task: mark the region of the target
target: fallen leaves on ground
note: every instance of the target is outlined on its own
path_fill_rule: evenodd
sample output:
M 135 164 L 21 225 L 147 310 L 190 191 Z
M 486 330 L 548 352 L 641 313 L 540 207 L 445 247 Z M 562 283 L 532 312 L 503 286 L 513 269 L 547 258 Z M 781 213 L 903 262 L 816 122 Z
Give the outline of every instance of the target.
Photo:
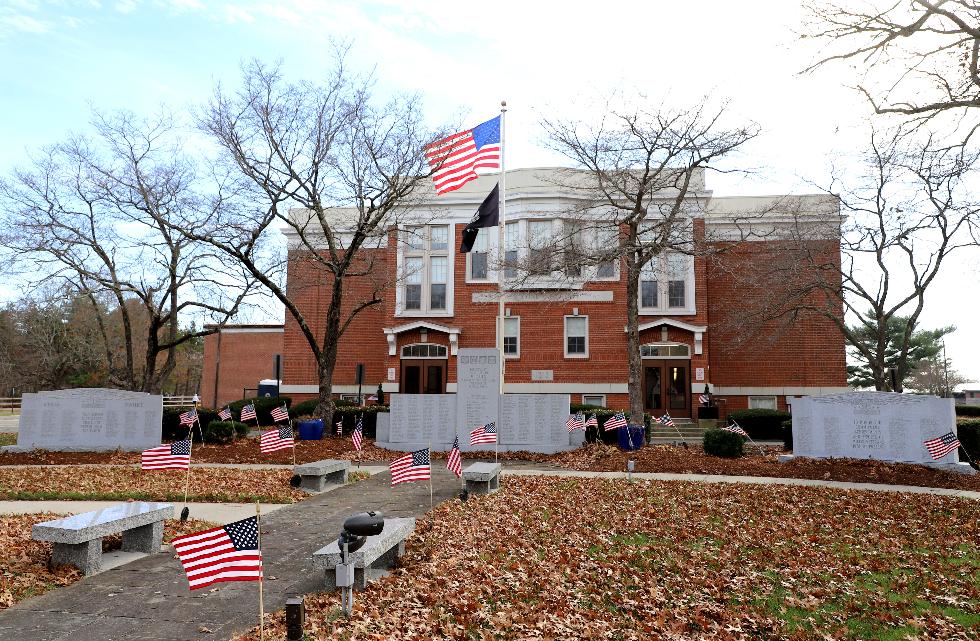
M 901 639 L 961 641 L 980 638 L 980 557 L 975 546 L 980 534 L 980 502 L 939 496 L 847 491 L 823 488 L 582 479 L 527 477 L 505 479 L 501 493 L 443 504 L 419 522 L 398 570 L 355 596 L 355 611 L 349 620 L 339 615 L 339 593 L 310 595 L 306 599 L 307 639 L 647 639 L 752 640 Z M 266 638 L 285 638 L 282 612 L 268 616 Z M 257 641 L 257 629 L 235 639 Z
M 186 472 L 179 470 L 143 471 L 136 467 L 124 466 L 80 466 L 62 467 L 38 466 L 0 469 L 0 499 L 15 500 L 117 500 L 133 499 L 156 501 L 182 501 L 184 496 Z M 190 476 L 188 500 L 202 502 L 244 502 L 291 503 L 308 495 L 289 486 L 291 471 L 224 468 L 192 468 Z
M 73 583 L 83 577 L 80 571 L 70 566 L 49 567 L 51 555 L 51 543 L 31 540 L 31 532 L 34 524 L 60 518 L 66 515 L 46 514 L 30 514 L 11 516 L 0 516 L 0 609 L 5 609 L 25 599 L 42 594 L 55 588 Z M 168 543 L 177 536 L 207 529 L 217 524 L 206 521 L 191 519 L 184 522 L 175 519 L 164 521 L 164 542 Z M 107 551 L 121 547 L 121 535 L 103 538 L 103 549 Z

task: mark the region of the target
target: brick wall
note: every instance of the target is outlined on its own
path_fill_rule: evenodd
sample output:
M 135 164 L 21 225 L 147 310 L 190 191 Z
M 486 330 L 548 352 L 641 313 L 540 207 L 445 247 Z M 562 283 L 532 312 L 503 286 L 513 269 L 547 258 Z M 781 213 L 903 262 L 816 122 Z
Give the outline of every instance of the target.
M 209 407 L 219 407 L 243 397 L 243 388 L 256 388 L 260 379 L 272 379 L 274 375 L 273 367 L 274 355 L 283 353 L 284 335 L 282 326 L 251 327 L 243 326 L 231 326 L 205 337 L 203 371 L 200 395 L 203 405 Z

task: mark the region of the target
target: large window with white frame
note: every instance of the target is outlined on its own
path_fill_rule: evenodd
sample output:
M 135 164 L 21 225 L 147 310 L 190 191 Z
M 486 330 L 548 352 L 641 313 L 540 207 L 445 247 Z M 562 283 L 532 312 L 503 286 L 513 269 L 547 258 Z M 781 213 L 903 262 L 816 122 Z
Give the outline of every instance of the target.
M 477 235 L 471 250 L 467 255 L 468 269 L 468 278 L 472 281 L 486 281 L 490 280 L 488 241 L 490 235 L 497 233 L 498 227 L 482 228 L 477 230 Z
M 564 354 L 566 358 L 587 358 L 589 342 L 588 339 L 588 317 L 579 315 L 564 316 Z
M 505 358 L 519 358 L 520 354 L 520 317 L 514 316 L 505 316 L 504 321 L 503 350 Z
M 766 409 L 777 410 L 777 400 L 776 396 L 748 396 L 748 409 Z
M 516 278 L 518 274 L 517 265 L 519 258 L 520 236 L 520 224 L 516 221 L 505 223 L 505 238 L 504 277 L 508 279 Z
M 553 236 L 554 222 L 550 219 L 543 220 L 528 220 L 528 238 L 527 271 L 529 275 L 551 275 L 555 268 L 554 235 Z
M 405 312 L 445 312 L 448 306 L 450 267 L 449 225 L 427 225 L 406 228 L 403 246 L 402 307 Z
M 693 257 L 677 252 L 668 252 L 650 260 L 641 271 L 639 293 L 640 299 L 639 303 L 640 313 L 656 313 L 660 314 L 681 313 L 695 313 L 694 292 L 694 262 Z

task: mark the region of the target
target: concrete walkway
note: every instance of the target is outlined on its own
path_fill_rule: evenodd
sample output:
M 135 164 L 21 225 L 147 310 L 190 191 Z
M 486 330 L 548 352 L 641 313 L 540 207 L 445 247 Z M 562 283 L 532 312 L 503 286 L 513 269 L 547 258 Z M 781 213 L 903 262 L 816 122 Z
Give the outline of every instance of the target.
M 0 612 L 0 639 L 30 639 L 34 641 L 106 641 L 128 639 L 151 641 L 187 641 L 227 639 L 258 624 L 258 582 L 225 583 L 191 593 L 181 566 L 171 553 L 151 555 L 23 602 Z M 430 509 L 430 484 L 421 482 L 391 486 L 388 472 L 327 492 L 296 504 L 281 507 L 262 519 L 263 560 L 265 571 L 265 606 L 268 613 L 284 608 L 286 597 L 320 591 L 324 577 L 311 569 L 311 553 L 338 537 L 344 519 L 355 513 L 375 509 L 393 517 L 421 516 Z M 455 497 L 459 491 L 459 481 L 441 465 L 433 465 L 433 490 L 436 503 Z

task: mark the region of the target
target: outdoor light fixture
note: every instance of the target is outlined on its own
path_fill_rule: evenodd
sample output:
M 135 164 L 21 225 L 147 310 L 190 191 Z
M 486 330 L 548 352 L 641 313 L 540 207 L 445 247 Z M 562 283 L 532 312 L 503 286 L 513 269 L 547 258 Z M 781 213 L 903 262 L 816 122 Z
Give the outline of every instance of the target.
M 353 608 L 354 565 L 350 560 L 349 554 L 361 548 L 366 543 L 366 537 L 379 535 L 384 530 L 384 517 L 382 512 L 372 511 L 357 514 L 345 520 L 343 524 L 343 529 L 337 541 L 338 547 L 341 553 L 341 562 L 335 566 L 336 576 L 336 585 L 341 588 L 342 596 L 342 610 L 346 616 L 350 616 Z
M 303 601 L 301 597 L 289 597 L 286 602 L 285 613 L 286 635 L 286 641 L 302 641 L 303 637 L 303 627 L 305 615 Z
M 297 474 L 291 475 L 291 477 L 289 482 L 290 486 L 296 488 L 300 487 L 302 481 L 302 477 Z

